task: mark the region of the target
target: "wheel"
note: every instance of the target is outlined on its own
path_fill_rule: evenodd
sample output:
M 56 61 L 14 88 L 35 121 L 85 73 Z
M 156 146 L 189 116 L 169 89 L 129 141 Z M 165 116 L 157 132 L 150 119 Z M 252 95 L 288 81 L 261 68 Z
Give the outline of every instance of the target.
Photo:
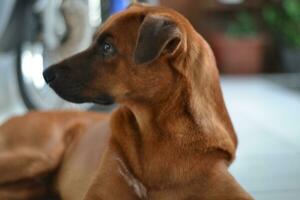
M 24 39 L 18 46 L 16 50 L 16 71 L 18 87 L 24 103 L 28 109 L 36 109 L 40 110 L 73 108 L 78 109 L 88 109 L 92 104 L 74 104 L 66 101 L 57 96 L 53 90 L 45 83 L 42 74 L 46 67 L 86 48 L 90 43 L 95 26 L 100 23 L 96 24 L 94 18 L 94 24 L 91 23 L 90 17 L 101 16 L 95 14 L 91 15 L 92 11 L 87 0 L 53 0 L 49 1 L 39 1 L 25 14 L 25 18 Z M 94 12 L 98 12 L 94 8 Z M 100 13 L 100 6 L 98 11 Z
M 16 63 L 17 63 L 16 67 L 17 81 L 20 93 L 25 106 L 31 110 L 38 110 L 61 109 L 68 109 L 66 108 L 75 109 L 86 109 L 90 107 L 90 104 L 76 104 L 70 103 L 62 99 L 58 96 L 55 93 L 45 82 L 42 75 L 43 71 L 45 67 L 44 60 L 45 59 L 43 45 L 40 43 L 25 43 L 17 49 Z

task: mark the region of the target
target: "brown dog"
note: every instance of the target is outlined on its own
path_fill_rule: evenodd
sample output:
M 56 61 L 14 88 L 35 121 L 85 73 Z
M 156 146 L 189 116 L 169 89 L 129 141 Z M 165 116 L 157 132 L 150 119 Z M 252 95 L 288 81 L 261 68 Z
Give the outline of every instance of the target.
M 97 121 L 106 117 L 99 114 L 83 113 L 79 114 L 61 113 L 34 113 L 8 122 L 1 127 L 1 148 L 10 155 L 0 155 L 0 182 L 5 185 L 0 188 L 0 196 L 9 190 L 5 183 L 27 179 L 31 180 L 53 171 L 60 166 L 55 174 L 55 190 L 63 200 L 129 200 L 138 199 L 167 200 L 218 199 L 222 200 L 245 199 L 252 199 L 228 172 L 228 167 L 234 158 L 237 144 L 237 139 L 225 106 L 220 88 L 218 72 L 213 54 L 209 46 L 184 17 L 174 11 L 164 8 L 146 6 L 139 4 L 134 4 L 125 11 L 112 16 L 97 32 L 93 44 L 87 50 L 47 69 L 44 73 L 45 80 L 61 97 L 74 102 L 92 102 L 107 104 L 116 101 L 122 105 L 111 115 L 109 123 Z M 39 195 L 40 190 L 27 195 Z M 28 135 L 21 135 L 24 130 Z

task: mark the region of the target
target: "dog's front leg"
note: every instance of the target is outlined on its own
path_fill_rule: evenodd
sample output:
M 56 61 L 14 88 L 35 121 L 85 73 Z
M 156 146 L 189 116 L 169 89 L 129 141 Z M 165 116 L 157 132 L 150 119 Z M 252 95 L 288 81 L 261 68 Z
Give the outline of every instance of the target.
M 41 175 L 53 170 L 57 166 L 57 162 L 55 162 L 47 155 L 41 151 L 29 148 L 20 148 L 14 151 L 2 152 L 0 155 L 0 184 L 10 183 L 16 181 L 33 178 L 37 176 Z
M 53 195 L 55 194 L 54 193 L 51 189 L 46 181 L 41 179 L 40 180 L 36 179 L 38 180 L 28 180 L 20 181 L 12 183 L 4 184 L 0 185 L 0 199 L 3 200 L 20 200 L 43 199 L 45 200 L 51 197 L 53 197 L 50 199 L 56 199 Z

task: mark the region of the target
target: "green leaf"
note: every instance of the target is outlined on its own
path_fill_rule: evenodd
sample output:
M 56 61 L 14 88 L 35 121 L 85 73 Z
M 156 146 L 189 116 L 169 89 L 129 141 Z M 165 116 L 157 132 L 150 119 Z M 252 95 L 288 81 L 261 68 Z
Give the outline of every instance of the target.
M 225 29 L 225 34 L 231 37 L 253 37 L 257 35 L 258 33 L 258 28 L 256 24 L 255 20 L 253 16 L 246 12 L 241 12 L 236 15 L 236 19 L 230 22 L 226 30 Z
M 298 0 L 284 0 L 282 3 L 284 11 L 285 11 L 288 16 L 292 20 L 296 20 L 300 22 L 299 19 L 300 21 L 300 1 Z

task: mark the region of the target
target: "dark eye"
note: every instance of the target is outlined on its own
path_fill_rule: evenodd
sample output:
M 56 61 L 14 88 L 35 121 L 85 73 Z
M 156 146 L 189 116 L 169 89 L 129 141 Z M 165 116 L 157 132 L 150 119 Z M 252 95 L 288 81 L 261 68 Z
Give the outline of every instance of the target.
M 109 56 L 113 54 L 114 52 L 114 48 L 111 43 L 110 43 L 106 41 L 104 41 L 101 46 L 101 51 L 104 56 Z

